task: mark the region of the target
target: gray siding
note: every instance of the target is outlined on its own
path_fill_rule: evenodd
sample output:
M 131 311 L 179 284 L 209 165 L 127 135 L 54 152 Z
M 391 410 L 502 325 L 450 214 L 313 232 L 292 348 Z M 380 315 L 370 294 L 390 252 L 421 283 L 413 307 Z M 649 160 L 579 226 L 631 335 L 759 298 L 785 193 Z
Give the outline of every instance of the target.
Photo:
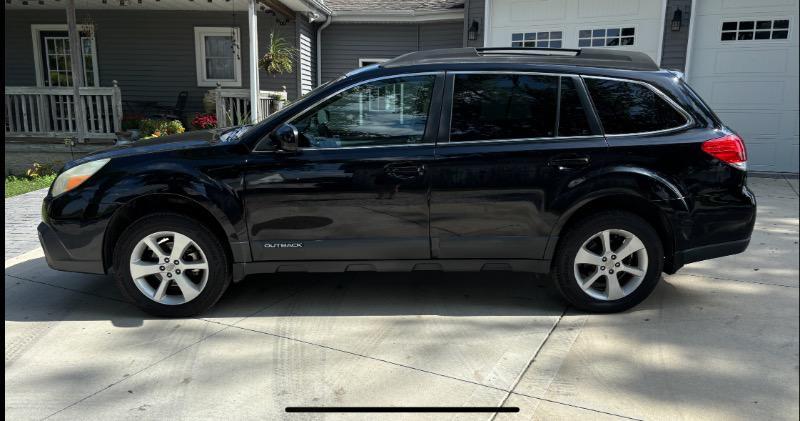
M 359 58 L 392 58 L 409 52 L 430 49 L 458 47 L 462 46 L 463 21 L 416 24 L 388 23 L 363 24 L 359 23 L 333 23 L 322 32 L 322 65 L 323 81 L 331 80 L 357 67 Z
M 483 47 L 483 43 L 485 27 L 485 0 L 465 0 L 464 9 L 465 7 L 465 15 L 463 31 L 463 45 L 467 47 Z M 477 40 L 473 41 L 469 41 L 467 38 L 467 32 L 474 19 L 479 25 L 479 30 Z
M 189 91 L 187 110 L 189 115 L 202 109 L 201 99 L 209 87 L 197 87 L 195 59 L 194 26 L 232 26 L 232 15 L 212 12 L 176 11 L 117 11 L 95 10 L 90 13 L 95 23 L 99 73 L 101 86 L 111 86 L 113 80 L 117 80 L 125 100 L 148 100 L 173 105 L 179 91 Z M 25 11 L 5 10 L 5 86 L 36 86 L 30 24 L 66 24 L 65 12 L 56 10 Z M 265 54 L 270 32 L 274 26 L 277 34 L 296 46 L 295 19 L 284 26 L 274 24 L 274 18 L 260 13 L 259 18 L 259 54 Z M 296 73 L 272 76 L 260 71 L 260 84 L 262 89 L 279 90 L 286 86 L 289 98 L 295 98 L 297 93 Z M 245 13 L 237 13 L 235 19 L 240 31 L 242 62 L 242 89 L 249 85 L 247 21 Z M 87 12 L 78 10 L 79 22 Z
M 666 9 L 664 35 L 661 62 L 661 67 L 663 68 L 683 71 L 685 67 L 688 38 L 690 20 L 691 0 L 668 0 Z M 671 23 L 675 10 L 679 8 L 682 12 L 682 23 L 680 31 L 671 31 Z

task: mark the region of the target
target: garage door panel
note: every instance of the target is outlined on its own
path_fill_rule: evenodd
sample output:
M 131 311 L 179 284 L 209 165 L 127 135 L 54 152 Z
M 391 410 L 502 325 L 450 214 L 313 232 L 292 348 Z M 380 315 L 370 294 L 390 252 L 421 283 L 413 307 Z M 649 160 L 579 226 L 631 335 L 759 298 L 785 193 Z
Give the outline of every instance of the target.
M 764 112 L 756 113 L 750 111 L 734 112 L 728 111 L 716 112 L 720 118 L 729 126 L 736 131 L 747 141 L 762 139 L 760 141 L 774 140 L 776 136 L 780 133 L 781 122 L 783 117 L 782 113 L 768 113 Z
M 757 171 L 772 171 L 774 166 L 776 155 L 776 144 L 773 142 L 756 142 L 745 140 L 748 157 L 748 165 L 749 169 Z
M 715 54 L 715 72 L 732 74 L 741 73 L 752 73 L 771 74 L 769 73 L 783 74 L 787 73 L 789 69 L 789 61 L 785 49 L 775 50 L 751 49 L 743 50 L 717 51 Z
M 751 0 L 722 0 L 721 4 L 722 10 L 731 9 L 747 9 L 762 10 L 766 7 L 791 7 L 797 2 L 792 0 L 759 0 L 755 1 Z
M 538 22 L 545 21 L 562 20 L 566 18 L 567 10 L 566 11 L 567 3 L 563 1 L 553 0 L 547 0 L 535 2 L 526 1 L 506 2 L 498 2 L 498 15 L 503 16 L 509 21 L 514 22 L 529 21 Z
M 711 93 L 709 98 L 705 98 L 711 105 L 714 109 L 728 109 L 733 108 L 769 106 L 778 107 L 784 105 L 784 93 L 785 85 L 784 81 L 752 81 L 734 80 L 732 81 L 713 81 L 711 88 Z
M 578 16 L 587 18 L 598 17 L 606 17 L 611 16 L 618 17 L 635 17 L 641 13 L 642 3 L 638 0 L 580 0 L 578 4 Z

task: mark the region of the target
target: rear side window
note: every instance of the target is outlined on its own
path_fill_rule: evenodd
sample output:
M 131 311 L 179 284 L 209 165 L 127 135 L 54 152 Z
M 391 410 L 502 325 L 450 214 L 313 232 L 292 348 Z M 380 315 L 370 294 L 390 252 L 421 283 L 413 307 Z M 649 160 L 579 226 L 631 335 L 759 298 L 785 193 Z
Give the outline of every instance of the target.
M 559 78 L 554 76 L 525 75 L 521 74 L 460 74 L 455 76 L 450 136 L 450 141 L 457 142 L 502 139 L 512 139 L 546 137 L 555 137 L 558 89 Z
M 647 86 L 637 83 L 615 80 L 591 78 L 584 78 L 606 134 L 630 134 L 665 130 L 680 127 L 687 123 L 687 119 L 671 105 Z

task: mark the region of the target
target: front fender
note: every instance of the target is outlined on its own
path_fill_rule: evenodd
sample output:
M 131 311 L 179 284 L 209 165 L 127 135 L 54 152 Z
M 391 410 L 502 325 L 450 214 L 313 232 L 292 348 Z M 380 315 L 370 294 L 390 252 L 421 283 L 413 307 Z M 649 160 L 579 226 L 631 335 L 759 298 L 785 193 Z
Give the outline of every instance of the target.
M 133 201 L 145 197 L 178 197 L 189 200 L 199 205 L 211 214 L 220 223 L 230 243 L 247 242 L 247 234 L 244 216 L 244 207 L 241 198 L 241 173 L 232 170 L 227 174 L 208 174 L 192 166 L 184 166 L 178 162 L 162 161 L 141 167 L 134 174 L 126 173 L 124 168 L 109 168 L 109 173 L 104 186 L 97 186 L 96 197 L 102 197 L 101 207 L 109 206 L 120 208 Z

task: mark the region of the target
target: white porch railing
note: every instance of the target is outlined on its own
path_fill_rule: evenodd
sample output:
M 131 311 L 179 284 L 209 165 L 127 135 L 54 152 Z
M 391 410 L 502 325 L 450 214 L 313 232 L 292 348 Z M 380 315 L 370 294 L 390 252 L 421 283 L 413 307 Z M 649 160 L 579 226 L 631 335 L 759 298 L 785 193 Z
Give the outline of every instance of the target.
M 73 87 L 5 87 L 5 135 L 13 137 L 61 137 L 82 136 L 78 133 Z M 81 106 L 83 110 L 85 132 L 83 136 L 87 138 L 113 138 L 120 129 L 122 110 L 121 92 L 115 80 L 112 87 L 83 87 L 79 89 Z
M 282 108 L 286 98 L 286 94 L 285 87 L 283 92 L 267 91 L 259 91 L 259 116 L 255 119 L 251 119 L 250 96 L 250 91 L 247 89 L 228 89 L 217 87 L 215 91 L 216 93 L 216 115 L 218 123 L 218 127 L 227 127 L 245 124 L 256 123 Z M 277 99 L 278 95 L 283 99 Z

